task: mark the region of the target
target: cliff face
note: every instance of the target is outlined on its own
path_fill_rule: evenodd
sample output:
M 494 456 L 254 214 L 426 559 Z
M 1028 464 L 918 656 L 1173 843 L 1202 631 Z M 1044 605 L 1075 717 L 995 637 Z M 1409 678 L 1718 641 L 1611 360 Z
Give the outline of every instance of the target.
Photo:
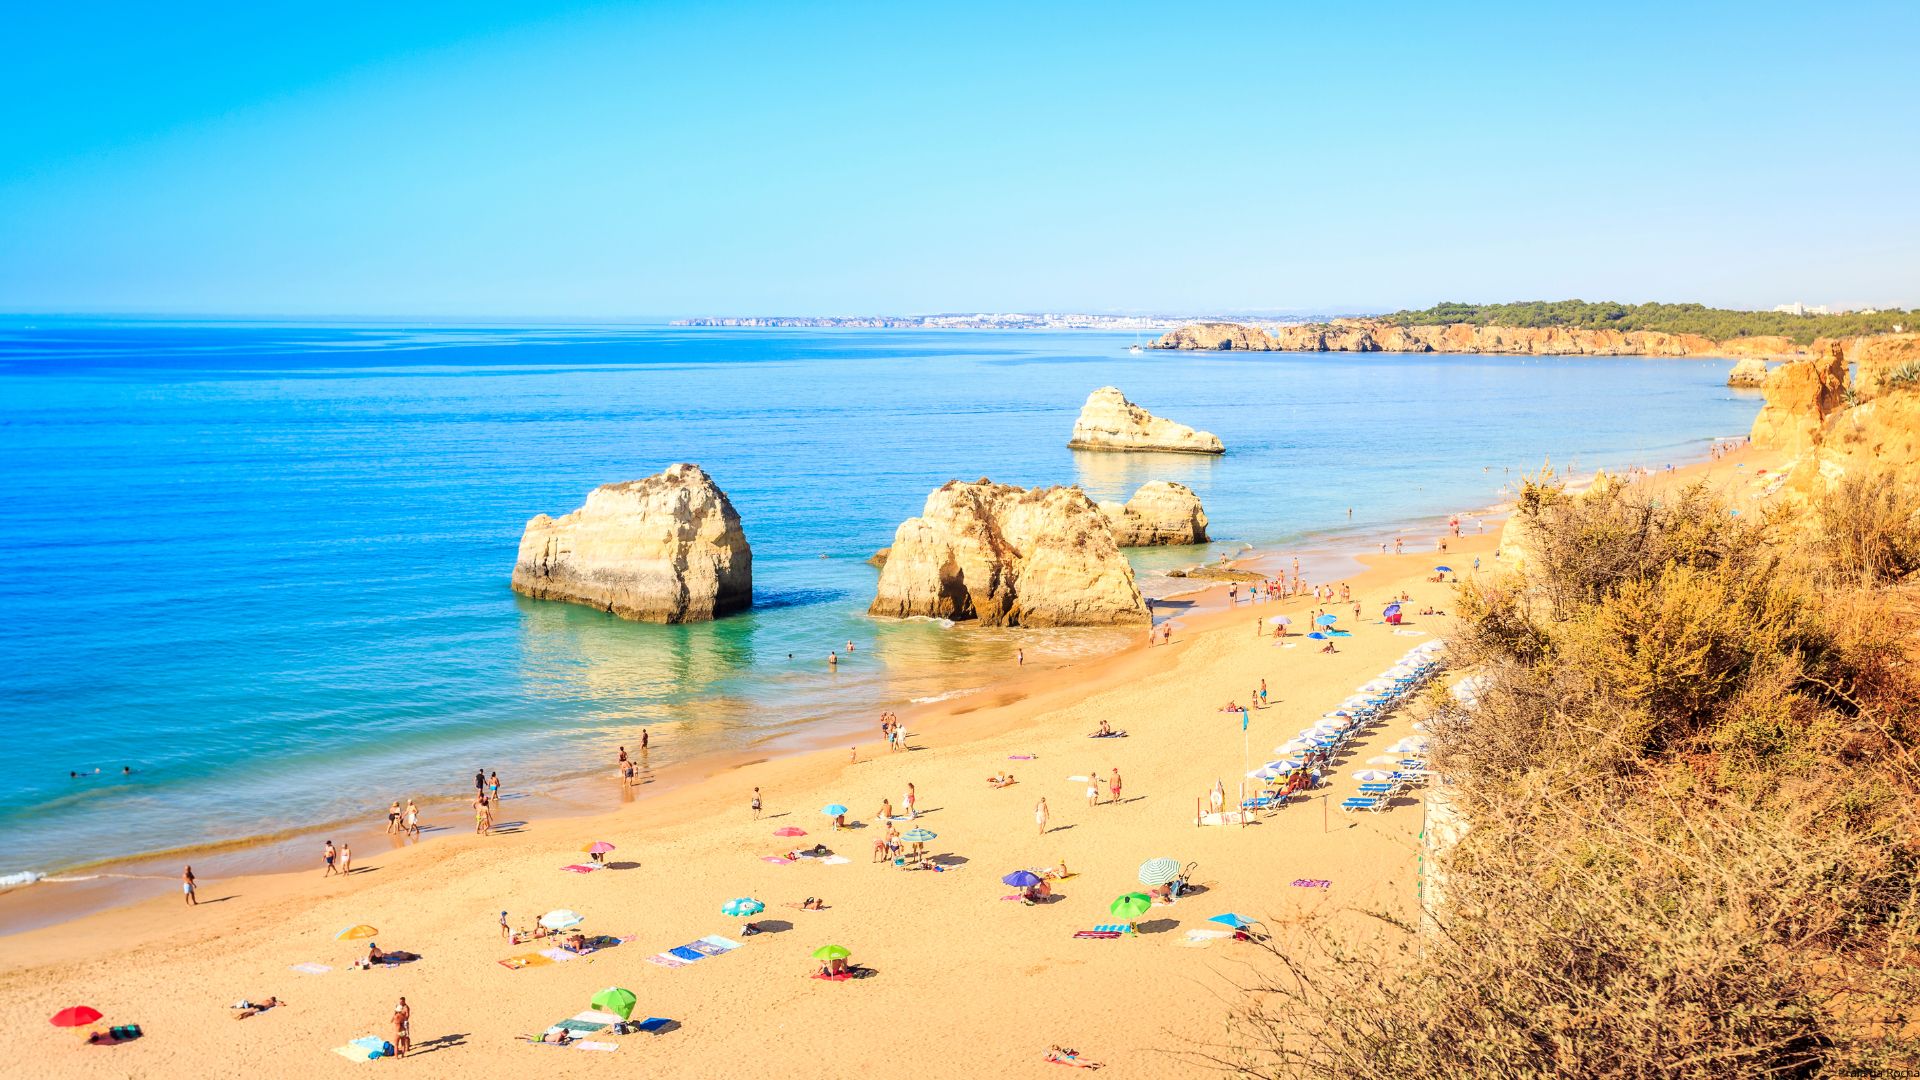
M 1107 520 L 1079 488 L 1024 489 L 983 480 L 973 483 L 950 482 L 930 494 L 921 515 L 900 525 L 879 578 L 870 614 L 892 617 L 927 616 L 992 625 L 1043 627 L 1145 624 L 1149 619 L 1129 565 L 1121 553 Z
M 1749 435 L 1755 444 L 1796 454 L 1816 443 L 1829 417 L 1839 408 L 1843 400 L 1847 371 L 1843 348 L 1834 344 L 1822 359 L 1794 361 L 1780 366 L 1770 373 L 1765 383 L 1765 404 L 1755 420 Z
M 1097 505 L 1109 522 L 1119 547 L 1130 547 L 1197 544 L 1206 542 L 1208 521 L 1199 497 L 1184 485 L 1168 481 L 1152 481 L 1140 487 L 1126 503 L 1106 502 Z
M 1844 345 L 1843 356 L 1855 369 L 1854 385 L 1858 393 L 1869 396 L 1887 390 L 1887 377 L 1908 364 L 1920 366 L 1920 334 L 1912 333 L 1850 339 Z
M 749 608 L 752 598 L 751 552 L 739 518 L 726 496 L 697 465 L 677 464 L 650 478 L 600 486 L 590 493 L 583 507 L 557 519 L 541 513 L 525 525 L 511 586 L 527 596 L 593 606 L 628 619 L 668 623 L 702 621 Z
M 1817 500 L 1847 476 L 1885 475 L 1906 482 L 1920 482 L 1920 384 L 1891 376 L 1909 363 L 1920 363 L 1920 335 L 1906 334 L 1825 342 L 1825 357 L 1785 364 L 1768 376 L 1766 402 L 1751 431 L 1754 444 L 1792 454 L 1768 480 L 1755 479 L 1762 495 L 1802 501 Z M 1846 380 L 1850 363 L 1855 368 L 1851 396 L 1847 392 Z
M 1200 323 L 1173 330 L 1154 342 L 1156 349 L 1199 350 L 1460 353 L 1544 355 L 1599 355 L 1680 357 L 1709 355 L 1738 358 L 1793 359 L 1816 354 L 1815 347 L 1802 347 L 1783 337 L 1747 337 L 1717 341 L 1700 335 L 1639 331 L 1590 330 L 1561 327 L 1524 328 L 1455 324 L 1402 327 L 1371 319 L 1347 319 L 1326 323 L 1277 327 L 1270 332 L 1259 327 L 1228 323 Z
M 1769 373 L 1766 361 L 1755 358 L 1740 360 L 1730 372 L 1727 381 L 1727 386 L 1742 388 L 1763 388 Z
M 1097 389 L 1088 398 L 1077 419 L 1068 445 L 1072 449 L 1114 451 L 1152 451 L 1215 454 L 1224 453 L 1223 444 L 1216 436 L 1154 415 L 1128 400 L 1118 388 L 1108 386 Z

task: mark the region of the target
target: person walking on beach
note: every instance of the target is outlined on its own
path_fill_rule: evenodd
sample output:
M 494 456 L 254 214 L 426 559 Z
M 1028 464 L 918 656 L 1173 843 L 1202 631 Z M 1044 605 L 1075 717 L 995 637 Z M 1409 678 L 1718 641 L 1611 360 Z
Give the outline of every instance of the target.
M 508 911 L 502 910 L 499 916 L 499 925 L 503 939 L 511 940 L 512 934 Z
M 1024 650 L 1022 648 L 1016 650 L 1016 666 L 1024 666 Z
M 486 795 L 483 791 L 475 800 L 475 833 L 484 836 L 490 832 L 491 824 L 491 812 Z
M 496 770 L 489 775 L 490 802 L 495 804 L 499 801 L 500 795 L 500 782 Z
M 1218 813 L 1223 812 L 1225 796 L 1223 779 L 1217 779 L 1210 793 L 1210 805 L 1213 812 Z
M 486 782 L 484 769 L 477 769 L 475 777 L 475 786 L 476 794 L 484 794 Z
M 1043 835 L 1047 832 L 1049 819 L 1049 812 L 1046 799 L 1042 796 L 1036 805 L 1035 816 L 1038 829 L 1038 834 Z
M 410 1031 L 411 1010 L 407 1001 L 403 995 L 394 1009 L 392 1019 L 394 1034 L 395 1057 L 404 1057 L 411 1048 Z
M 1097 770 L 1089 772 L 1086 791 L 1089 807 L 1097 806 L 1099 793 L 1099 783 Z
M 1119 771 L 1116 766 L 1112 771 L 1111 778 L 1109 786 L 1112 800 L 1116 804 L 1120 801 L 1122 789 L 1122 781 Z
M 912 783 L 908 783 L 903 798 L 903 806 L 910 820 L 916 820 L 917 816 L 915 787 Z
M 759 787 L 754 787 L 750 804 L 750 808 L 754 821 L 759 819 L 762 809 L 762 800 Z
M 343 876 L 351 874 L 351 864 L 352 858 L 350 844 L 343 842 L 340 849 L 340 872 Z
M 409 798 L 406 808 L 406 828 L 416 839 L 420 833 L 418 808 L 413 799 Z
M 1268 688 L 1265 678 L 1260 680 L 1258 692 L 1258 698 L 1260 707 L 1264 709 L 1268 706 Z
M 197 906 L 196 880 L 191 865 L 186 865 L 182 877 L 184 901 L 189 906 Z
M 336 864 L 337 852 L 332 842 L 327 840 L 324 847 L 324 860 L 325 868 L 322 877 L 331 876 L 337 872 Z
M 649 750 L 650 744 L 650 737 L 649 730 L 643 728 L 640 749 L 644 755 Z
M 400 804 L 398 800 L 394 800 L 390 804 L 387 814 L 387 834 L 396 834 L 400 828 Z

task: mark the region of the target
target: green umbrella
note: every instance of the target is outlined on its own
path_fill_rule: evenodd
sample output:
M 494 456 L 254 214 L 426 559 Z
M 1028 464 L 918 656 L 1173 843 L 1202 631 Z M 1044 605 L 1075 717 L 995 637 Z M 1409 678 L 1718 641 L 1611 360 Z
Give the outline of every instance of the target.
M 618 1015 L 623 1020 L 630 1019 L 637 1002 L 637 997 L 632 991 L 617 987 L 609 987 L 593 995 L 589 1004 L 594 1008 Z
M 1130 893 L 1118 897 L 1110 906 L 1110 911 L 1113 915 L 1130 920 L 1136 919 L 1151 909 L 1153 901 L 1148 895 L 1141 893 Z
M 824 960 L 847 959 L 850 955 L 850 950 L 837 945 L 826 945 L 815 950 L 812 955 L 816 959 Z

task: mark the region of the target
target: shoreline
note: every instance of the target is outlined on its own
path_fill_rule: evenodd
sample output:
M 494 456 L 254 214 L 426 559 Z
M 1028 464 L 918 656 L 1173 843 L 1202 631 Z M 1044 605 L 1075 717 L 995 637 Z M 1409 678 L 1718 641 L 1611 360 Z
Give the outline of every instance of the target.
M 420 799 L 422 835 L 412 840 L 383 831 L 376 807 L 364 823 L 351 820 L 292 825 L 275 832 L 76 864 L 0 890 L 0 940 L 173 894 L 180 864 L 195 864 L 197 877 L 207 882 L 264 875 L 294 875 L 312 867 L 323 839 L 358 847 L 356 859 L 388 855 L 424 845 L 429 840 L 471 834 L 468 797 L 457 795 Z M 870 722 L 849 717 L 824 731 L 783 730 L 736 750 L 706 750 L 656 771 L 643 755 L 636 785 L 619 789 L 610 763 L 584 774 L 542 781 L 505 794 L 494 832 L 506 834 L 539 823 L 550 824 L 618 812 L 752 766 L 829 754 L 850 739 L 864 753 L 873 748 Z M 1370 568 L 1368 557 L 1419 558 L 1420 550 L 1389 556 L 1382 538 L 1437 528 L 1429 543 L 1445 534 L 1444 516 L 1423 523 L 1417 518 L 1383 526 L 1333 527 L 1302 533 L 1298 547 L 1270 550 L 1247 543 L 1241 552 L 1206 565 L 1277 575 L 1286 571 L 1285 559 L 1297 559 L 1309 582 L 1337 582 L 1363 576 Z M 997 675 L 985 684 L 943 692 L 931 700 L 886 706 L 908 724 L 954 718 L 1031 699 L 1035 684 L 1060 674 L 1077 681 L 1097 680 L 1107 665 L 1145 650 L 1135 642 L 1096 656 Z M 1153 626 L 1216 617 L 1226 610 L 1227 581 L 1191 579 L 1196 584 L 1156 597 L 1156 603 L 1175 602 L 1175 611 L 1155 611 Z M 1462 542 L 1484 534 L 1496 538 L 1511 501 L 1454 512 L 1462 521 Z M 1710 458 L 1676 467 L 1676 477 L 1716 463 Z M 1471 521 L 1496 526 L 1490 534 L 1467 531 Z M 1340 573 L 1311 572 L 1331 562 Z

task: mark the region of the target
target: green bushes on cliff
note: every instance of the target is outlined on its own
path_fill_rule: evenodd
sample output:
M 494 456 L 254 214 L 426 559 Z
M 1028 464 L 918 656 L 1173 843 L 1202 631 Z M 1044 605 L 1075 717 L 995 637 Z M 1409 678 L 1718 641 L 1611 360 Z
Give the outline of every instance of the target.
M 1628 304 L 1567 300 L 1520 302 L 1488 305 L 1445 302 L 1420 311 L 1401 311 L 1382 317 L 1383 322 L 1403 326 L 1467 323 L 1475 325 L 1529 328 L 1562 327 L 1596 330 L 1641 331 L 1697 334 L 1718 340 L 1747 336 L 1783 336 L 1804 345 L 1818 338 L 1891 332 L 1896 323 L 1911 329 L 1920 321 L 1920 311 L 1883 311 L 1872 314 L 1814 315 L 1717 309 L 1697 304 Z
M 1467 827 L 1437 864 L 1440 899 L 1417 926 L 1382 916 L 1383 941 L 1313 922 L 1285 930 L 1234 1006 L 1227 1039 L 1199 1055 L 1236 1075 L 1263 1077 L 1579 1077 L 1894 1076 L 1920 1066 L 1920 765 L 1920 675 L 1914 668 L 1915 494 L 1881 476 L 1847 486 L 1801 515 L 1736 516 L 1703 488 L 1655 499 L 1630 488 L 1567 498 L 1550 483 L 1528 486 L 1516 514 L 1529 554 L 1523 571 L 1474 578 L 1462 586 L 1450 660 L 1480 673 L 1478 701 L 1470 711 L 1435 709 L 1433 758 Z

